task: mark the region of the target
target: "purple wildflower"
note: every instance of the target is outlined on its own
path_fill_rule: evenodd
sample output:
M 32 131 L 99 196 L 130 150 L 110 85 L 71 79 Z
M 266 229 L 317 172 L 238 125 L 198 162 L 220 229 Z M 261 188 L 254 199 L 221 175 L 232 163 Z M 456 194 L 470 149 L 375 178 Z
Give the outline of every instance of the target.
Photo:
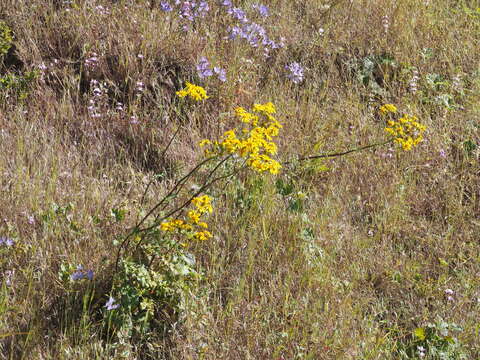
M 86 271 L 84 276 L 89 280 L 92 280 L 93 278 L 93 274 L 94 276 L 93 270 L 90 269 Z
M 136 81 L 136 86 L 135 90 L 138 92 L 143 92 L 145 90 L 145 86 L 143 82 L 139 81 L 137 83 Z
M 186 20 L 192 21 L 194 20 L 193 9 L 194 5 L 193 2 L 188 1 L 184 1 L 180 9 L 180 17 L 183 18 L 188 19 Z
M 76 281 L 81 280 L 85 278 L 89 280 L 92 280 L 93 278 L 93 270 L 90 269 L 85 271 L 82 265 L 78 265 L 76 271 L 70 276 L 71 280 Z
M 4 245 L 9 247 L 14 245 L 14 240 L 6 237 L 0 237 L 0 245 Z
M 83 267 L 82 265 L 78 265 L 76 271 L 71 275 L 71 279 L 74 280 L 79 280 L 83 278 Z
M 230 0 L 223 0 L 221 3 L 222 6 L 231 7 L 233 6 L 232 1 Z
M 242 32 L 242 29 L 240 27 L 236 26 L 233 27 L 229 29 L 229 33 L 230 33 L 228 37 L 229 40 L 233 40 L 240 36 Z
M 85 66 L 87 70 L 92 70 L 96 68 L 99 62 L 99 58 L 97 54 L 98 53 L 92 52 L 89 57 L 86 58 L 84 62 L 84 66 Z
M 71 276 L 71 280 L 75 281 L 83 279 L 83 273 L 78 271 L 74 272 Z
M 247 23 L 248 21 L 248 17 L 247 19 L 246 14 L 242 9 L 238 8 L 232 8 L 228 10 L 229 15 L 230 14 L 234 16 L 233 17 L 240 21 L 242 23 Z
M 251 23 L 253 24 L 248 24 L 244 26 L 243 33 L 245 39 L 249 42 L 251 46 L 256 47 L 261 39 L 263 44 L 263 42 L 268 42 L 268 38 L 265 29 L 261 26 L 255 23 Z
M 280 43 L 278 43 L 268 37 L 266 30 L 260 25 L 256 23 L 248 23 L 241 26 L 235 26 L 229 29 L 229 34 L 228 39 L 233 40 L 239 37 L 246 40 L 252 47 L 257 47 L 263 44 L 266 55 L 271 50 L 272 50 L 284 47 L 283 43 L 284 39 L 282 37 Z
M 115 303 L 115 299 L 114 298 L 110 296 L 109 299 L 104 306 L 105 308 L 106 306 L 107 310 L 112 310 L 117 309 L 120 305 Z
M 294 62 L 290 64 L 285 66 L 285 69 L 289 71 L 290 73 L 286 76 L 291 80 L 296 84 L 297 84 L 303 81 L 304 75 L 304 70 L 302 66 L 298 63 Z
M 7 286 L 11 286 L 13 281 L 13 277 L 15 273 L 15 270 L 8 270 L 4 272 L 5 283 Z
M 101 15 L 109 15 L 110 13 L 109 9 L 100 5 L 95 7 L 95 11 L 96 11 Z
M 260 41 L 263 43 L 268 42 L 269 40 L 265 30 L 263 27 L 255 23 L 246 24 L 241 27 L 234 27 L 230 29 L 229 39 L 233 40 L 238 37 L 242 38 L 249 42 L 252 47 L 257 47 Z
M 208 60 L 206 57 L 202 57 L 196 67 L 197 71 L 198 74 L 201 79 L 212 76 L 213 74 L 212 70 L 210 69 L 210 65 Z
M 214 73 L 218 75 L 218 79 L 223 82 L 225 82 L 227 80 L 226 75 L 226 70 L 219 67 L 214 67 Z
M 252 5 L 252 7 L 257 10 L 262 17 L 268 17 L 269 15 L 269 8 L 266 6 L 262 4 L 256 4 Z
M 164 1 L 160 3 L 160 7 L 162 11 L 169 12 L 173 10 L 173 8 L 169 3 Z
M 193 22 L 195 18 L 200 17 L 205 17 L 205 16 L 209 10 L 209 5 L 207 1 L 201 1 L 197 3 L 196 1 L 185 1 L 181 4 L 179 13 L 180 17 L 188 20 Z M 180 4 L 180 1 L 176 1 L 176 5 Z
M 207 1 L 200 1 L 197 6 L 195 12 L 195 16 L 197 16 L 204 17 L 209 10 L 210 9 Z

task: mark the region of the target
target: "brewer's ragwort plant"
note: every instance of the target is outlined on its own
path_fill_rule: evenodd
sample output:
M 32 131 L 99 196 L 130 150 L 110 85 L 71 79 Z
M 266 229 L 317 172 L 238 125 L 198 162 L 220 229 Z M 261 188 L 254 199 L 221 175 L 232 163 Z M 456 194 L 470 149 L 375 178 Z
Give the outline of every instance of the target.
M 480 87 L 479 52 L 480 9 L 472 1 L 278 1 L 265 3 L 244 1 L 110 0 L 34 1 L 0 1 L 0 360 L 21 358 L 64 359 L 84 358 L 273 359 L 399 359 L 457 359 L 478 357 L 478 273 L 479 155 L 478 96 Z
M 201 280 L 201 273 L 195 263 L 194 255 L 188 251 L 193 242 L 213 239 L 207 220 L 209 215 L 214 211 L 212 197 L 201 193 L 214 192 L 215 185 L 247 170 L 277 175 L 282 167 L 281 162 L 271 157 L 276 155 L 278 150 L 274 138 L 278 136 L 283 126 L 276 118 L 276 108 L 272 102 L 254 104 L 249 112 L 243 106 L 233 109 L 237 126 L 227 131 L 217 140 L 204 139 L 199 142 L 199 146 L 203 151 L 204 159 L 174 185 L 172 189 L 140 220 L 119 245 L 112 288 L 104 307 L 107 331 L 119 337 L 123 344 L 133 338 L 140 341 L 152 331 L 168 331 L 168 325 L 178 320 L 182 312 L 185 297 L 193 294 L 196 281 Z M 421 133 L 426 129 L 412 117 L 404 116 L 392 121 L 398 110 L 393 104 L 385 104 L 379 110 L 383 116 L 389 116 L 385 130 L 393 139 L 337 153 L 315 155 L 298 159 L 302 161 L 318 158 L 337 157 L 396 141 L 404 150 L 410 150 L 422 141 Z M 195 102 L 205 101 L 210 98 L 203 87 L 187 82 L 185 88 L 176 93 L 179 98 Z M 192 193 L 183 191 L 185 186 L 204 167 L 208 167 L 209 171 L 202 184 Z

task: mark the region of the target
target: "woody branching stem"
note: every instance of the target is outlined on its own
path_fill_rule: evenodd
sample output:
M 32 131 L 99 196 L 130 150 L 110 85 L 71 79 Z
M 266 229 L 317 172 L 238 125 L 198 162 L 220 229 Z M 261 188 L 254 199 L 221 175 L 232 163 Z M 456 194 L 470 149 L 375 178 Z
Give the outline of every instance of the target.
M 130 231 L 123 239 L 118 249 L 115 264 L 115 269 L 117 269 L 119 261 L 121 256 L 121 252 L 123 248 L 128 248 L 130 242 L 130 238 L 135 234 L 139 232 L 140 228 L 144 223 L 156 210 L 170 199 L 174 193 L 177 194 L 185 184 L 191 176 L 193 176 L 202 166 L 211 161 L 217 158 L 217 156 L 213 156 L 205 159 L 198 164 L 183 177 L 179 180 L 177 182 L 167 195 L 164 196 L 156 205 L 152 207 L 144 217 L 139 221 L 136 224 Z M 226 160 L 224 159 L 222 162 Z
M 323 158 L 329 158 L 338 157 L 352 153 L 376 147 L 385 145 L 393 142 L 395 140 L 391 139 L 390 140 L 383 142 L 371 144 L 365 146 L 352 149 L 341 152 L 330 153 L 314 155 L 305 157 L 301 157 L 295 161 L 302 161 L 318 159 Z M 293 163 L 293 161 L 290 161 L 282 163 L 284 165 L 288 165 L 292 163 Z

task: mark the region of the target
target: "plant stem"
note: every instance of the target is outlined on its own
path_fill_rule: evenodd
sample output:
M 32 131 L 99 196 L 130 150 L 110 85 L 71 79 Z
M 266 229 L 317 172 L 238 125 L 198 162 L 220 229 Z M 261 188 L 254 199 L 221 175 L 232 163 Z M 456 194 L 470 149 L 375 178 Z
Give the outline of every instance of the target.
M 379 146 L 381 146 L 385 145 L 394 141 L 393 139 L 387 141 L 379 143 L 370 144 L 365 146 L 356 148 L 341 152 L 330 153 L 324 154 L 315 155 L 304 157 L 297 159 L 297 161 L 301 161 L 317 159 L 322 158 L 328 158 L 337 157 L 360 151 Z M 293 163 L 293 161 L 287 161 L 289 162 L 284 162 L 283 165 L 287 165 Z

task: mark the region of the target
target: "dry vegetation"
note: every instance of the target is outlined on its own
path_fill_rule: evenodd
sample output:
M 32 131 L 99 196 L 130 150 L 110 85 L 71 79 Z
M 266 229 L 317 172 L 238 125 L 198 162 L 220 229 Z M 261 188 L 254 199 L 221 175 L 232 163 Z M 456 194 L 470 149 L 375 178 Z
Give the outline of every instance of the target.
M 228 29 L 237 22 L 221 3 L 211 0 L 209 13 L 187 29 L 177 13 L 163 11 L 161 1 L 133 0 L 1 0 L 0 9 L 0 237 L 14 240 L 14 246 L 0 245 L 0 359 L 402 359 L 480 359 L 480 165 L 480 9 L 475 1 L 443 0 L 326 0 L 322 1 L 266 0 L 271 16 L 261 17 L 250 0 L 234 1 L 276 41 L 284 37 L 285 46 L 271 51 L 267 59 L 261 46 L 254 49 L 244 39 L 227 40 Z M 214 239 L 192 243 L 187 249 L 196 257 L 196 269 L 204 275 L 188 288 L 177 315 L 161 318 L 164 329 L 151 332 L 147 339 L 120 339 L 102 326 L 119 239 L 203 156 L 197 142 L 205 137 L 214 138 L 235 125 L 232 109 L 270 101 L 277 107 L 277 118 L 282 124 L 277 159 L 286 164 L 277 176 L 246 172 L 209 190 L 215 209 L 209 220 Z M 406 113 L 415 114 L 427 128 L 424 141 L 410 152 L 389 145 L 330 159 L 295 162 L 297 157 L 345 150 L 385 140 L 384 125 L 377 108 L 390 102 Z M 201 104 L 187 104 L 174 95 L 188 81 L 204 86 L 211 98 Z M 227 71 L 227 82 L 199 78 L 196 67 L 201 56 Z M 71 281 L 69 275 L 79 263 L 94 272 L 93 280 Z M 297 84 L 290 80 L 285 66 L 294 62 L 304 66 L 304 80 Z M 101 96 L 94 98 L 94 80 L 105 84 Z M 460 327 L 445 333 L 441 323 Z

